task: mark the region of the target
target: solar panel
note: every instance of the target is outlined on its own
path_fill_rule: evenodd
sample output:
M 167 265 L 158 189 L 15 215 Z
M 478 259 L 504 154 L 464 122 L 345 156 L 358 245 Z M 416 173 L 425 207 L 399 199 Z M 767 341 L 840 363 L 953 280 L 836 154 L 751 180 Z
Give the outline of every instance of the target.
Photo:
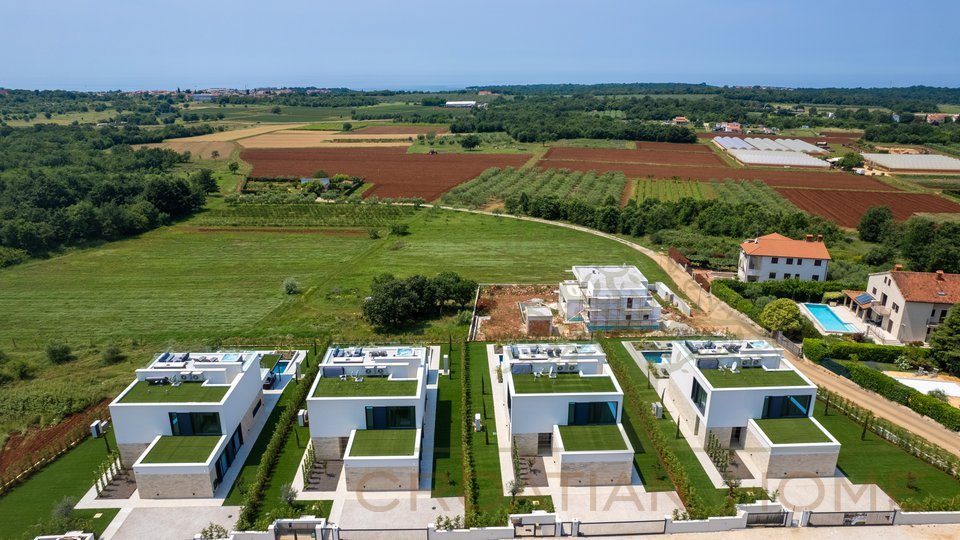
M 859 294 L 855 299 L 857 303 L 863 305 L 874 301 L 875 299 L 868 293 Z

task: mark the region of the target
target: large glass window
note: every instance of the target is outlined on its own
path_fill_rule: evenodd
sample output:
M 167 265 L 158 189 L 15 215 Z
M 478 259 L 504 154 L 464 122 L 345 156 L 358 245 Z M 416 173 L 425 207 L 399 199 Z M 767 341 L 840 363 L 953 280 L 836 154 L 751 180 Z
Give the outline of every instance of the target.
M 607 402 L 569 402 L 568 407 L 568 425 L 585 425 L 612 424 L 616 423 L 617 415 L 617 402 L 613 401 Z
M 705 412 L 705 407 L 708 395 L 708 394 L 695 378 L 694 378 L 691 394 L 691 398 L 701 413 Z
M 368 406 L 365 411 L 366 413 L 366 429 L 407 429 L 415 427 L 415 406 L 402 406 L 374 407 Z
M 762 418 L 794 418 L 807 417 L 809 413 L 811 400 L 811 396 L 807 395 L 798 395 L 794 396 L 765 396 L 763 409 Z
M 208 413 L 173 413 L 168 413 L 171 426 L 171 432 L 173 436 L 213 435 L 217 436 L 222 435 L 222 431 L 220 421 L 219 414 L 214 412 Z

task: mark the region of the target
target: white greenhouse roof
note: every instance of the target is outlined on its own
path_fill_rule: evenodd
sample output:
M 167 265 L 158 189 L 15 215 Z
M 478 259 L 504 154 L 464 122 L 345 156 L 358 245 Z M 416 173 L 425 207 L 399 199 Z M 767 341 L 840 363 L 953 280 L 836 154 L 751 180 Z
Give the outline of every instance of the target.
M 797 139 L 776 139 L 776 142 L 790 150 L 807 153 L 817 153 L 815 154 L 827 153 L 827 151 L 807 142 Z
M 779 144 L 774 140 L 762 138 L 749 137 L 744 139 L 748 143 L 759 150 L 778 151 L 787 151 L 787 148 Z
M 730 150 L 729 153 L 736 159 L 742 163 L 749 165 L 774 166 L 810 167 L 823 168 L 829 168 L 830 164 L 825 161 L 815 158 L 801 152 L 790 151 L 788 150 L 777 152 L 762 150 Z
M 799 139 L 774 139 L 754 137 L 741 138 L 739 137 L 716 137 L 713 141 L 725 150 L 751 150 L 774 151 L 787 151 L 822 154 L 828 152 L 820 148 Z
M 753 149 L 752 145 L 737 137 L 714 137 L 714 142 L 726 150 L 741 149 Z
M 889 169 L 910 170 L 949 171 L 956 171 L 960 172 L 960 159 L 950 157 L 941 155 L 929 154 L 886 154 L 864 153 L 863 158 L 868 161 L 874 162 L 878 165 Z

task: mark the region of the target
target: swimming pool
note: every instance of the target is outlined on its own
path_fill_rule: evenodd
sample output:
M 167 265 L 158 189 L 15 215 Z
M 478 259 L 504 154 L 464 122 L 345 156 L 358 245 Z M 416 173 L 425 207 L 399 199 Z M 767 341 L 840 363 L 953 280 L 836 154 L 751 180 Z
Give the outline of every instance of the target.
M 282 374 L 286 369 L 289 364 L 289 361 L 278 361 L 272 369 L 272 372 L 278 374 Z
M 832 310 L 829 306 L 822 304 L 806 303 L 801 305 L 803 305 L 813 318 L 814 317 L 821 327 L 828 332 L 839 333 L 854 333 L 858 332 L 857 328 L 852 324 L 844 323 Z
M 664 362 L 664 356 L 666 356 L 666 361 L 669 362 L 670 354 L 669 352 L 657 351 L 641 351 L 641 353 L 647 362 L 659 364 Z
M 239 360 L 241 356 L 239 353 L 226 353 L 228 354 L 224 354 L 221 360 L 223 362 L 230 362 Z
M 412 348 L 398 348 L 396 352 L 396 356 L 399 357 L 404 357 L 413 356 L 413 352 Z
M 577 345 L 576 347 L 577 353 L 582 354 L 591 354 L 595 352 L 594 346 L 590 345 Z

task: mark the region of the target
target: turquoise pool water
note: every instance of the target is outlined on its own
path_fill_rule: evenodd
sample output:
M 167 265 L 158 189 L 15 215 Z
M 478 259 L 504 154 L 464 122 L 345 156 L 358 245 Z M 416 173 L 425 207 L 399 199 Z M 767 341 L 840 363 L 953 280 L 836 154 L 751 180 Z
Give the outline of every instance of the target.
M 577 345 L 576 348 L 577 352 L 581 354 L 591 354 L 595 352 L 595 348 L 591 345 Z
M 221 360 L 221 361 L 226 362 L 230 362 L 239 360 L 241 354 L 237 353 L 227 353 L 229 354 L 224 354 Z
M 289 364 L 289 361 L 278 361 L 272 369 L 273 372 L 277 374 L 282 374 L 285 370 Z
M 648 363 L 649 362 L 658 364 L 664 362 L 663 356 L 667 355 L 669 361 L 670 352 L 652 351 L 641 351 L 641 353 Z
M 804 306 L 826 331 L 838 333 L 856 333 L 857 329 L 853 325 L 845 323 L 831 310 L 829 306 L 822 304 L 805 303 Z

